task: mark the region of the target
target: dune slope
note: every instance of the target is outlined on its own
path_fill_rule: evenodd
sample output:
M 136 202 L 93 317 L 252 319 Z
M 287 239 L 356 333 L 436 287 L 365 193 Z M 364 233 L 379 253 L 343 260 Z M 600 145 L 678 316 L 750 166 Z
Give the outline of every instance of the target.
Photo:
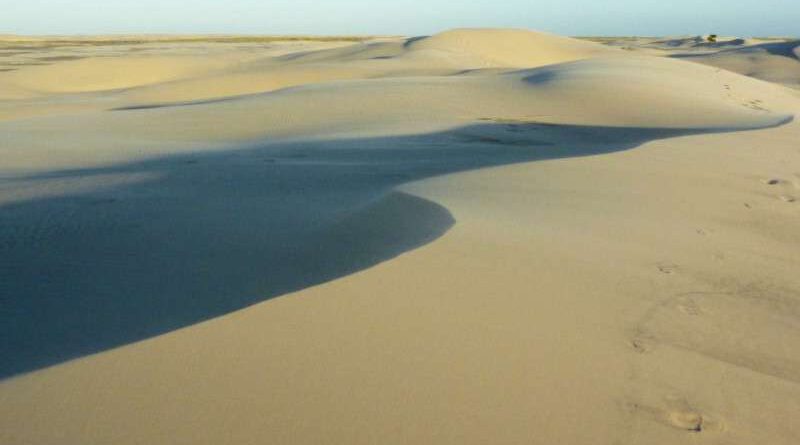
M 686 55 L 681 57 L 697 62 L 721 68 L 760 79 L 782 84 L 796 88 L 800 88 L 800 41 L 761 43 L 740 48 L 726 50 L 710 54 L 694 55 Z
M 800 439 L 797 423 L 800 365 L 792 353 L 800 347 L 797 216 L 800 187 L 798 156 L 800 93 L 790 88 L 689 61 L 643 55 L 551 35 L 517 30 L 455 30 L 430 37 L 323 46 L 189 49 L 172 43 L 153 76 L 110 76 L 107 66 L 152 65 L 124 52 L 106 59 L 68 60 L 0 72 L 0 117 L 0 340 L 0 440 L 3 444 L 202 443 L 456 443 L 673 444 L 677 443 L 794 444 Z M 81 69 L 87 74 L 56 81 L 64 72 Z M 196 51 L 214 53 L 195 66 Z

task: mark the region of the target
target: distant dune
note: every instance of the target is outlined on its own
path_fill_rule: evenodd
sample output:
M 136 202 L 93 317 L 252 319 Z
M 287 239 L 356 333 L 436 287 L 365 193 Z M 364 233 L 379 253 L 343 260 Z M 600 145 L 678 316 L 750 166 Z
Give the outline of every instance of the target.
M 800 88 L 800 62 L 798 58 L 800 51 L 800 40 L 789 38 L 753 38 L 717 37 L 715 42 L 708 41 L 707 36 L 688 37 L 664 39 L 656 38 L 592 38 L 588 39 L 601 42 L 630 51 L 642 52 L 652 55 L 662 55 L 687 59 L 764 80 L 777 83 L 797 89 Z
M 489 67 L 533 67 L 581 59 L 602 54 L 616 52 L 611 49 L 587 42 L 554 35 L 523 30 L 501 29 L 496 30 L 478 29 L 461 29 L 444 32 L 430 37 L 411 40 L 406 46 L 413 51 L 437 52 L 444 53 L 446 57 L 452 55 L 461 55 L 474 64 Z
M 800 258 L 800 199 L 798 41 L 725 38 L 616 38 L 595 42 L 524 30 L 461 29 L 420 37 L 346 37 L 126 36 L 0 39 L 0 444 L 274 443 L 279 444 L 674 444 L 678 443 L 795 444 L 800 440 L 800 359 Z
M 728 49 L 711 54 L 695 55 L 688 54 L 681 57 L 742 74 L 800 89 L 800 40 L 783 42 L 765 42 Z

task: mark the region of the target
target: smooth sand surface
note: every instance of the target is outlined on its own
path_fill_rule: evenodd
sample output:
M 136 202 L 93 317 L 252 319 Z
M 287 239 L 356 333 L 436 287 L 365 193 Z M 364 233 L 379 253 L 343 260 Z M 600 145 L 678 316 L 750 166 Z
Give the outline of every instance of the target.
M 0 41 L 0 402 L 0 444 L 278 443 L 541 444 L 795 444 L 800 442 L 800 255 L 800 133 L 796 43 L 729 39 L 714 47 L 695 39 L 628 39 L 603 45 L 528 30 L 453 30 L 426 38 L 379 38 L 360 41 L 153 41 L 82 45 Z
M 676 38 L 587 38 L 629 51 L 642 52 L 652 55 L 658 55 L 686 59 L 791 87 L 800 90 L 800 38 L 754 38 L 720 37 L 714 42 L 709 42 L 706 35 Z

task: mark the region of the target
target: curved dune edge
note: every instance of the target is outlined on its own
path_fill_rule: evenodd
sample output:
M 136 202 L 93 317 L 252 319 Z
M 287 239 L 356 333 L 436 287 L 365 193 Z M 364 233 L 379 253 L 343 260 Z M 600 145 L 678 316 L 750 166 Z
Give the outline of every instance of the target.
M 136 322 L 122 346 L 0 382 L 0 442 L 12 444 L 199 443 L 454 443 L 673 444 L 687 442 L 795 444 L 798 430 L 800 364 L 792 354 L 800 347 L 797 225 L 800 179 L 796 161 L 800 123 L 788 120 L 800 110 L 799 97 L 786 88 L 683 61 L 621 56 L 597 57 L 535 68 L 459 73 L 454 68 L 476 62 L 458 55 L 424 76 L 311 84 L 280 92 L 185 106 L 104 111 L 124 103 L 100 93 L 82 96 L 89 108 L 1 123 L 0 260 L 15 266 L 0 268 L 0 282 L 47 289 L 52 321 L 105 321 L 89 340 L 126 329 L 125 320 L 149 321 L 141 296 L 161 313 L 188 308 L 202 313 L 203 296 L 230 304 L 214 318 L 175 319 L 172 332 L 131 343 L 154 334 Z M 15 307 L 1 327 L 47 344 L 52 325 Z M 277 283 L 283 297 L 261 302 L 237 300 L 290 275 L 295 271 L 300 287 Z M 405 64 L 395 43 L 369 48 L 371 64 Z M 282 58 L 283 63 L 363 56 L 347 48 Z M 110 294 L 129 305 L 121 315 L 98 317 Z M 161 297 L 177 287 L 191 303 Z M 60 326 L 70 336 L 80 323 Z
M 703 130 L 561 125 L 508 121 L 487 121 L 442 132 L 401 136 L 293 142 L 214 152 L 181 154 L 107 166 L 57 170 L 2 179 L 0 243 L 7 266 L 2 270 L 3 293 L 24 296 L 10 301 L 2 317 L 2 376 L 8 376 L 148 338 L 372 266 L 400 252 L 426 243 L 426 233 L 439 233 L 424 222 L 435 218 L 408 211 L 411 223 L 398 211 L 394 217 L 382 216 L 382 230 L 359 225 L 359 230 L 346 229 L 373 209 L 365 206 L 399 185 L 424 178 L 495 165 L 602 154 L 633 148 L 653 140 L 707 133 Z
M 293 140 L 323 140 L 329 138 L 355 138 L 385 135 L 411 135 L 452 129 L 478 122 L 506 122 L 562 124 L 605 127 L 749 129 L 781 124 L 800 111 L 798 95 L 791 89 L 686 61 L 632 55 L 628 57 L 600 57 L 537 68 L 472 76 L 431 76 L 340 81 L 301 86 L 271 93 L 169 106 L 158 103 L 137 105 L 122 111 L 101 98 L 87 106 L 102 106 L 103 110 L 75 112 L 61 116 L 31 118 L 0 122 L 6 138 L 0 142 L 0 153 L 18 153 L 19 144 L 26 145 L 25 156 L 5 156 L 4 168 L 29 171 L 43 165 L 56 169 L 115 163 L 165 154 Z M 36 136 L 45 131 L 60 135 L 57 149 L 46 139 Z M 102 150 L 111 144 L 118 149 Z
M 9 377 L 154 336 L 372 267 L 438 238 L 455 223 L 447 210 L 435 203 L 397 191 L 368 191 L 340 203 L 338 209 L 318 205 L 312 222 L 303 207 L 325 195 L 325 190 L 309 191 L 293 203 L 280 203 L 280 194 L 265 194 L 264 198 L 198 196 L 183 190 L 182 180 L 142 172 L 128 175 L 102 174 L 95 180 L 66 179 L 65 184 L 73 182 L 74 194 L 23 200 L 3 205 L 2 250 L 7 264 L 0 273 L 3 295 L 26 295 L 24 299 L 5 302 L 7 314 L 26 313 L 28 321 L 3 315 L 0 379 Z M 147 190 L 163 189 L 183 198 L 165 206 L 158 197 L 124 205 L 126 195 L 146 196 Z M 126 261 L 112 260 L 103 251 L 132 258 Z M 227 191 L 249 187 L 247 180 L 240 180 Z M 272 222 L 275 213 L 283 213 L 284 222 Z M 201 193 L 219 193 L 219 189 L 201 188 Z M 74 208 L 83 208 L 84 216 L 71 214 Z M 225 212 L 236 212 L 237 219 L 225 218 Z M 88 284 L 80 277 L 97 274 Z M 50 214 L 47 218 L 36 218 L 43 210 Z M 195 206 L 207 207 L 204 211 L 187 210 Z M 259 210 L 251 209 L 253 202 L 266 208 Z M 41 273 L 49 277 L 45 282 L 36 277 Z M 47 252 L 41 252 L 40 244 L 47 244 Z M 109 289 L 117 296 L 109 301 Z
M 244 443 L 255 437 L 295 443 L 352 442 L 368 437 L 387 442 L 485 443 L 491 438 L 512 442 L 527 440 L 533 432 L 542 439 L 589 444 L 599 440 L 669 444 L 700 434 L 738 443 L 761 439 L 788 445 L 798 432 L 790 419 L 798 401 L 796 384 L 780 377 L 797 372 L 783 351 L 800 339 L 792 324 L 774 323 L 777 317 L 789 321 L 797 309 L 792 253 L 800 241 L 792 233 L 793 207 L 763 192 L 781 193 L 752 173 L 768 171 L 781 178 L 791 178 L 790 168 L 779 160 L 792 150 L 798 127 L 793 124 L 775 130 L 698 136 L 651 143 L 641 149 L 607 155 L 549 161 L 456 174 L 406 186 L 402 190 L 445 204 L 460 223 L 439 240 L 368 270 L 170 334 L 4 382 L 3 395 L 4 442 L 137 443 L 164 437 L 201 443 Z M 741 255 L 756 246 L 770 250 L 771 256 Z M 734 325 L 741 338 L 726 335 Z M 567 427 L 582 418 L 583 429 Z M 774 157 L 762 150 L 768 140 Z M 721 154 L 730 161 L 720 168 Z

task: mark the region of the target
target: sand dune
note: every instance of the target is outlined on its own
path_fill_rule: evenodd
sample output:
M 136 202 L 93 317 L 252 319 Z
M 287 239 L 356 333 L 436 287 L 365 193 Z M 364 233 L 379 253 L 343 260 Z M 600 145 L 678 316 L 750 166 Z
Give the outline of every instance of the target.
M 686 55 L 684 58 L 768 81 L 778 83 L 800 89 L 800 41 L 789 41 L 787 42 L 774 42 L 762 43 L 734 49 L 730 49 L 706 55 Z
M 415 39 L 409 42 L 407 46 L 414 53 L 418 52 L 433 53 L 440 58 L 455 58 L 467 66 L 488 67 L 506 66 L 511 67 L 533 67 L 581 59 L 603 54 L 617 52 L 612 49 L 588 42 L 548 34 L 522 30 L 501 29 L 497 30 L 475 29 L 461 29 L 444 32 L 431 37 Z
M 640 38 L 596 38 L 592 40 L 630 51 L 651 55 L 680 58 L 713 66 L 745 75 L 795 88 L 800 87 L 800 64 L 798 60 L 800 44 L 796 39 L 770 39 L 719 37 L 716 42 L 710 42 L 701 36 L 688 38 L 664 39 Z
M 648 42 L 649 45 L 657 47 L 666 47 L 676 49 L 684 49 L 688 48 L 695 49 L 712 49 L 730 47 L 737 47 L 755 43 L 756 39 L 747 39 L 735 37 L 715 37 L 713 41 L 709 40 L 709 36 L 691 36 L 693 37 L 676 38 L 664 40 L 655 40 Z
M 134 57 L 120 58 L 90 58 L 65 61 L 54 66 L 35 66 L 9 75 L 12 82 L 24 88 L 42 93 L 55 92 L 83 92 L 121 89 L 164 82 L 226 67 L 224 60 L 202 58 L 198 57 L 186 58 L 164 57 Z
M 465 29 L 424 37 L 332 42 L 154 42 L 16 50 L 1 46 L 9 71 L 0 72 L 0 402 L 0 440 L 3 444 L 178 443 L 653 443 L 795 444 L 800 438 L 797 422 L 800 364 L 792 354 L 800 345 L 797 217 L 800 199 L 798 156 L 800 92 L 790 87 L 797 45 L 785 42 L 723 42 L 684 57 L 667 43 L 637 42 L 642 52 L 525 30 Z M 703 44 L 691 39 L 671 46 L 689 48 Z
M 29 141 L 24 155 L 8 156 L 5 168 L 27 171 L 45 163 L 50 168 L 71 168 L 136 159 L 172 152 L 217 149 L 223 145 L 282 140 L 397 135 L 442 131 L 479 122 L 562 123 L 577 125 L 686 129 L 746 129 L 779 124 L 790 118 L 796 104 L 795 96 L 782 87 L 691 63 L 660 58 L 631 56 L 622 58 L 614 56 L 504 73 L 493 72 L 485 76 L 408 76 L 315 83 L 273 92 L 237 96 L 218 101 L 181 102 L 172 106 L 168 103 L 143 103 L 112 100 L 97 101 L 102 111 L 37 120 L 0 122 L 8 143 L 0 146 L 0 153 L 16 152 L 17 140 Z M 54 150 L 49 140 L 32 137 L 45 131 L 59 134 L 59 147 Z M 650 113 L 643 109 L 671 109 L 671 113 Z M 114 150 L 100 150 L 110 142 L 119 147 Z M 144 147 L 139 140 L 153 141 Z M 86 127 L 97 128 L 87 135 Z M 586 106 L 587 99 L 597 106 Z M 169 142 L 168 147 L 155 141 Z

